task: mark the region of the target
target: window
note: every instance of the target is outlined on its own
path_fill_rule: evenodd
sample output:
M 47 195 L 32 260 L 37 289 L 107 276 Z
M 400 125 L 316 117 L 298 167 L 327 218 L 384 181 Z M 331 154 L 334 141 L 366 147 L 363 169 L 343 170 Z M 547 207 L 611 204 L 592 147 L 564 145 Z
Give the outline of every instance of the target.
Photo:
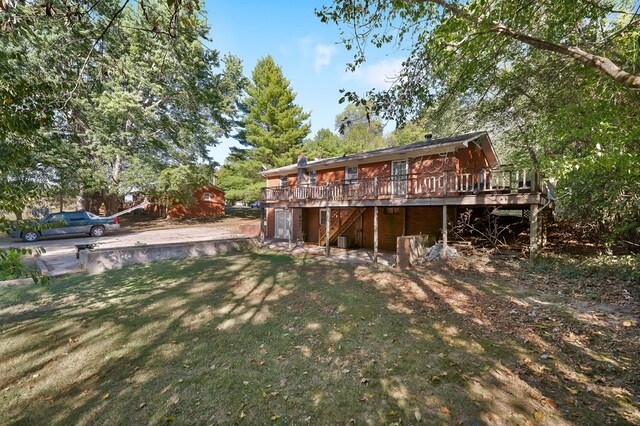
M 63 222 L 64 220 L 64 215 L 61 213 L 56 213 L 58 214 L 53 214 L 48 217 L 44 223 L 50 223 L 59 222 Z
M 312 186 L 316 186 L 317 176 L 317 171 L 309 171 L 309 185 Z
M 345 183 L 348 184 L 356 183 L 358 179 L 358 169 L 357 165 L 352 167 L 345 167 Z
M 384 210 L 384 214 L 387 215 L 392 215 L 399 214 L 400 212 L 400 208 L 398 207 L 385 207 Z
M 287 187 L 288 183 L 287 182 L 287 176 L 280 176 L 280 187 L 282 188 Z
M 68 213 L 66 216 L 68 221 L 74 221 L 72 222 L 82 221 L 87 219 L 87 215 L 86 213 L 81 211 L 82 212 L 76 212 Z
M 202 200 L 206 202 L 208 202 L 212 201 L 212 194 L 207 192 L 206 192 L 202 194 Z
M 327 210 L 325 209 L 321 209 L 320 212 L 320 226 L 325 225 L 327 221 Z

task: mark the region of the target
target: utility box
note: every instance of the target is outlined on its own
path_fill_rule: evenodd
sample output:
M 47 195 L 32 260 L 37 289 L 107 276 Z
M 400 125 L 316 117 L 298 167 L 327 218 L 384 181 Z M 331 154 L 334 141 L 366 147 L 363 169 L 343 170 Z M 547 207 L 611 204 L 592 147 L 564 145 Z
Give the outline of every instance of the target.
M 337 245 L 339 248 L 343 248 L 345 249 L 350 247 L 350 240 L 349 236 L 338 236 L 337 241 Z

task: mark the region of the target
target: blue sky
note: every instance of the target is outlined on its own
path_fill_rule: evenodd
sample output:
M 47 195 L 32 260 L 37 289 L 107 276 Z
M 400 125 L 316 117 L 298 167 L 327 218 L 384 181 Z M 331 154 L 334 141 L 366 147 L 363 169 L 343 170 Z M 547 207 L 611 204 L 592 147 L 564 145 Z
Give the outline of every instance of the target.
M 354 73 L 347 73 L 346 65 L 352 58 L 352 54 L 338 43 L 340 39 L 339 30 L 334 24 L 324 24 L 314 15 L 314 8 L 322 6 L 322 2 L 294 1 L 206 0 L 206 8 L 212 41 L 211 47 L 221 52 L 234 54 L 243 61 L 245 76 L 250 77 L 257 60 L 270 54 L 282 69 L 284 75 L 291 83 L 292 88 L 297 94 L 296 103 L 311 113 L 312 136 L 321 128 L 334 129 L 335 116 L 343 110 L 344 106 L 338 103 L 340 96 L 339 89 L 345 89 L 362 93 L 372 88 L 381 89 L 388 87 L 389 80 L 398 70 L 402 59 L 396 55 L 386 55 L 381 52 L 368 51 L 367 63 Z M 226 140 L 211 150 L 212 158 L 222 164 L 229 152 L 229 147 L 235 143 L 231 140 Z

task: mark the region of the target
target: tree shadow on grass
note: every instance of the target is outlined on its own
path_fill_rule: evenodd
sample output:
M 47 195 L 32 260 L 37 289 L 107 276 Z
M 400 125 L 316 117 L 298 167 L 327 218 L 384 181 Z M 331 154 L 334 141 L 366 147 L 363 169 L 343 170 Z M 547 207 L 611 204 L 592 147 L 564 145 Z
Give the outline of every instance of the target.
M 6 299 L 0 297 L 0 422 L 28 424 L 111 423 L 119 424 L 201 423 L 321 423 L 412 423 L 419 417 L 429 423 L 567 423 L 575 411 L 559 403 L 558 396 L 569 396 L 598 408 L 616 401 L 561 377 L 562 371 L 535 358 L 521 366 L 517 361 L 537 350 L 538 342 L 526 342 L 492 319 L 489 301 L 468 282 L 379 267 L 321 262 L 316 259 L 255 251 L 214 257 L 131 267 L 93 277 L 76 277 L 55 282 L 51 287 L 18 290 Z M 623 417 L 602 412 L 592 418 L 624 423 Z M 531 378 L 534 363 L 552 370 Z M 559 377 L 559 383 L 546 383 L 547 377 Z M 564 385 L 578 391 L 577 395 L 562 389 Z
M 523 383 L 522 390 L 535 390 L 539 405 L 531 404 L 529 412 L 534 415 L 543 407 L 545 416 L 552 414 L 575 421 L 601 424 L 630 422 L 639 420 L 638 404 L 632 401 L 637 385 L 632 372 L 638 368 L 622 355 L 616 363 L 586 348 L 565 342 L 560 333 L 548 333 L 554 324 L 566 323 L 568 318 L 547 312 L 547 317 L 542 317 L 547 324 L 540 324 L 529 315 L 535 310 L 513 297 L 513 291 L 496 292 L 494 286 L 482 281 L 475 283 L 456 278 L 460 274 L 450 274 L 443 277 L 441 272 L 412 271 L 406 274 L 426 295 L 436 306 L 435 312 L 444 314 L 448 320 L 464 326 L 464 333 L 472 339 L 480 338 L 486 342 L 482 345 L 492 361 L 498 364 L 506 376 Z M 593 335 L 603 335 L 608 330 L 591 327 Z M 579 327 L 576 320 L 564 326 L 569 329 Z M 609 375 L 609 380 L 605 380 L 601 374 Z M 538 307 L 538 315 L 542 314 Z

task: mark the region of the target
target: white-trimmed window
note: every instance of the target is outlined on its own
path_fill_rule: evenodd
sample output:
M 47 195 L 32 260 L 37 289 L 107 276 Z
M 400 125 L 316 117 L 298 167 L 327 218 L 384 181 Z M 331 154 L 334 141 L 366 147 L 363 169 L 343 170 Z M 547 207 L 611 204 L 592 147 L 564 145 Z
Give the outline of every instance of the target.
M 210 202 L 213 201 L 212 193 L 206 192 L 202 194 L 202 200 L 206 202 Z
M 309 186 L 316 186 L 317 178 L 317 171 L 313 170 L 311 171 L 309 171 Z
M 325 209 L 321 209 L 320 212 L 319 220 L 320 222 L 320 226 L 325 225 L 327 221 L 327 210 Z
M 348 166 L 346 167 L 345 168 L 345 183 L 348 184 L 352 184 L 357 182 L 358 178 L 358 167 L 356 166 Z
M 280 176 L 280 187 L 283 188 L 288 186 L 288 181 L 287 176 Z

